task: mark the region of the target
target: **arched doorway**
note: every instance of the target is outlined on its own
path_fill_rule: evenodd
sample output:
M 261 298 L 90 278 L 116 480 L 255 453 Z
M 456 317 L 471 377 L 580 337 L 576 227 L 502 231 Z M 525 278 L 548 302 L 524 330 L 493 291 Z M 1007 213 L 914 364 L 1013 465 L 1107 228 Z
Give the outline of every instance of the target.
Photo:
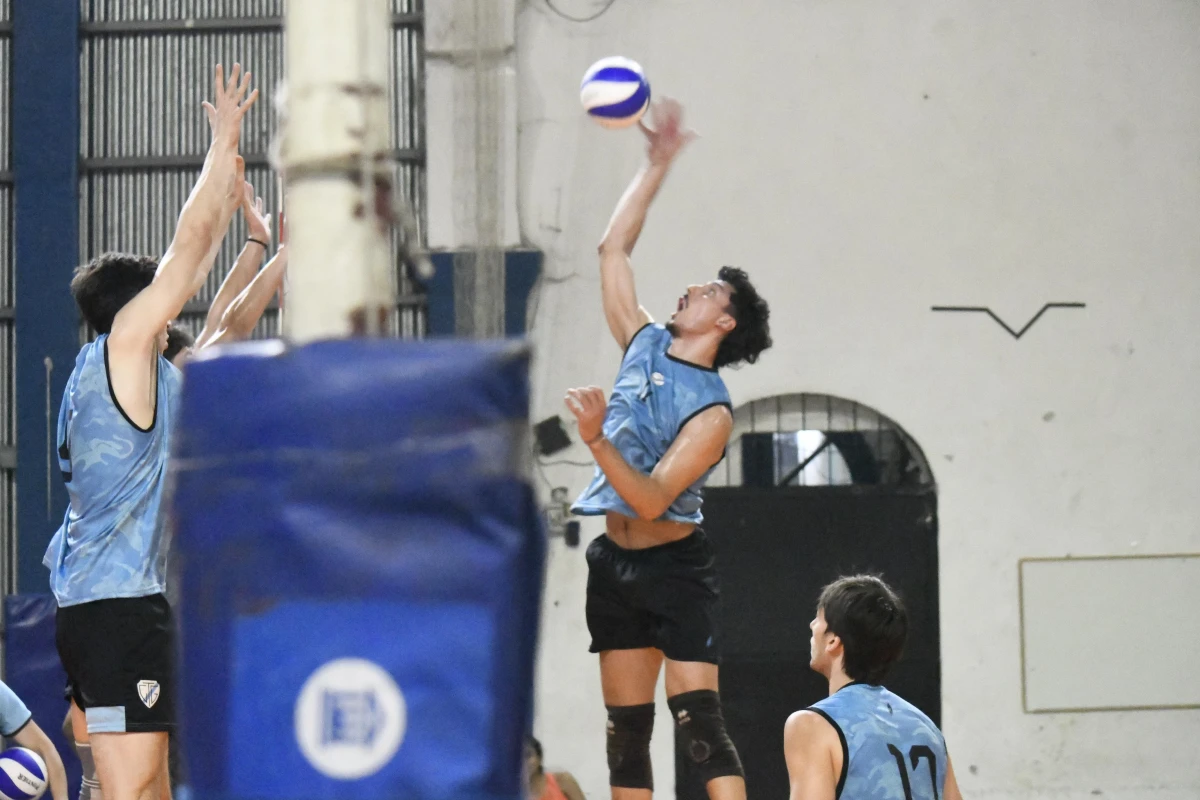
M 705 492 L 704 527 L 714 544 L 722 585 L 720 626 L 722 638 L 721 690 L 727 725 L 746 766 L 748 795 L 755 797 L 786 796 L 788 788 L 782 749 L 782 729 L 788 715 L 826 696 L 824 680 L 809 669 L 809 625 L 820 588 L 840 575 L 861 572 L 880 573 L 905 599 L 911 622 L 909 646 L 886 684 L 940 722 L 940 656 L 938 619 L 936 487 L 931 469 L 919 446 L 898 424 L 877 411 L 850 400 L 825 395 L 795 394 L 752 401 L 734 410 L 735 425 L 725 462 L 715 471 Z M 707 796 L 684 759 L 677 758 L 677 798 L 701 800 Z

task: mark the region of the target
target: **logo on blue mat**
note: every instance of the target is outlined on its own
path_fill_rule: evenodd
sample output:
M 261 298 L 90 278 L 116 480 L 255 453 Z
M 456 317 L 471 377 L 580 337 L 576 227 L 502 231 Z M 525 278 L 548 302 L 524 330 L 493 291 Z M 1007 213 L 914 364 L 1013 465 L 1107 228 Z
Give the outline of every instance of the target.
M 358 658 L 343 658 L 328 662 L 316 670 L 303 685 L 296 702 L 294 720 L 296 740 L 302 753 L 315 769 L 326 776 L 342 780 L 356 780 L 375 774 L 392 760 L 399 748 L 406 730 L 406 706 L 402 692 L 390 674 L 374 662 Z
M 347 744 L 371 747 L 384 721 L 384 715 L 379 707 L 375 691 L 326 691 L 323 696 L 323 711 L 324 721 L 322 737 L 322 745 Z

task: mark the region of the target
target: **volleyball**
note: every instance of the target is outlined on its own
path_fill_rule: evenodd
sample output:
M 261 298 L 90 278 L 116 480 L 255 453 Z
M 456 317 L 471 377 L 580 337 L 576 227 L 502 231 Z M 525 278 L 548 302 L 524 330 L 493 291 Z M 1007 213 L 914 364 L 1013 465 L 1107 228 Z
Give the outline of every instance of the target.
M 610 57 L 598 61 L 587 70 L 581 84 L 581 103 L 591 118 L 604 127 L 617 129 L 632 126 L 639 121 L 649 106 L 651 94 L 650 86 L 640 65 L 629 59 L 621 57 Z
M 47 770 L 43 759 L 35 752 L 26 748 L 16 747 L 0 753 L 0 800 L 36 800 L 44 793 L 47 786 Z

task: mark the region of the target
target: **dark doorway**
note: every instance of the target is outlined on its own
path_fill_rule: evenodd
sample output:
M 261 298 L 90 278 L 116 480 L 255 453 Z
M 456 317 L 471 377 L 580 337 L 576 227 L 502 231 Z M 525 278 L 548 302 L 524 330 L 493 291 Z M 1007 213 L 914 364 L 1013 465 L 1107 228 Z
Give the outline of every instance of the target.
M 873 469 L 862 453 L 836 444 L 847 437 L 827 430 L 821 443 L 845 464 L 854 480 L 841 480 L 842 485 L 796 485 L 795 465 L 810 471 L 802 447 L 789 464 L 774 447 L 776 486 L 763 477 L 762 460 L 754 456 L 772 448 L 748 429 L 730 447 L 739 447 L 746 480 L 705 490 L 704 527 L 714 544 L 722 587 L 721 628 L 722 642 L 721 691 L 729 733 L 739 750 L 747 776 L 747 794 L 752 797 L 787 797 L 788 784 L 783 752 L 783 726 L 788 716 L 826 696 L 825 680 L 809 669 L 810 623 L 820 588 L 841 575 L 868 572 L 879 574 L 901 594 L 910 612 L 910 636 L 904 657 L 885 684 L 941 724 L 936 490 L 931 478 L 914 480 L 912 475 L 930 476 L 922 453 L 898 427 L 892 438 L 921 469 Z M 676 757 L 676 796 L 682 800 L 705 800 L 707 794 L 685 758 Z M 777 441 L 791 442 L 786 432 L 770 432 Z

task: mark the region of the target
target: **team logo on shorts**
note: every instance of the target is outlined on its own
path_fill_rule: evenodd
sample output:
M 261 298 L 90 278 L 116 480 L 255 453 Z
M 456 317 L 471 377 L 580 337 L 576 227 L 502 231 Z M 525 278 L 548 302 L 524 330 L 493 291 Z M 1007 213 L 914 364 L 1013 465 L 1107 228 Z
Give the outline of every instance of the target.
M 141 700 L 147 708 L 152 708 L 156 703 L 160 696 L 160 686 L 157 681 L 147 680 L 140 680 L 137 685 L 138 693 Z

